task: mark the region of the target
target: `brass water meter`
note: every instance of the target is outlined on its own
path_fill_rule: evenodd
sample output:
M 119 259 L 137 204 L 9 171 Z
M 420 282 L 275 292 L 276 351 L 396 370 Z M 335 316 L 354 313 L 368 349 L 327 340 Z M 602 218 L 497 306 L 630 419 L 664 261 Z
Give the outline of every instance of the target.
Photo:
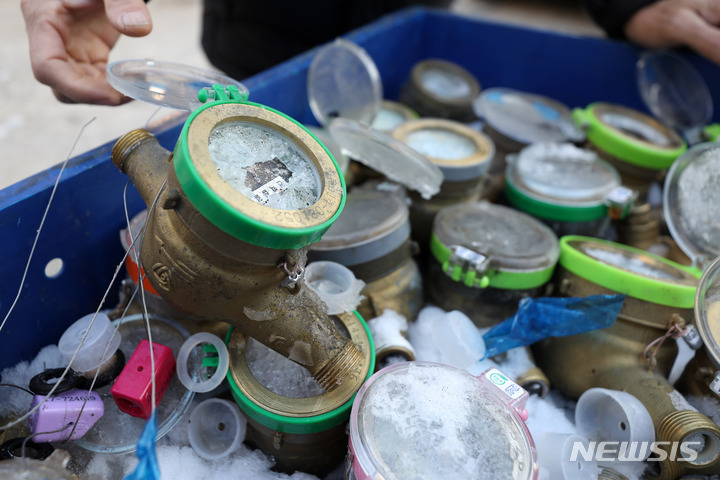
M 445 60 L 429 59 L 417 63 L 413 67 L 408 80 L 402 89 L 400 97 L 401 101 L 413 109 L 422 117 L 446 118 L 462 122 L 469 122 L 475 120 L 472 102 L 480 92 L 480 86 L 474 75 L 458 64 Z
M 621 185 L 620 177 L 615 168 L 601 158 L 593 151 L 579 148 L 570 143 L 534 143 L 509 158 L 505 176 L 505 196 L 514 207 L 540 219 L 550 226 L 557 235 L 580 234 L 599 237 L 605 234 L 612 218 L 623 218 L 630 209 L 637 195 L 631 190 Z
M 483 132 L 491 138 L 496 148 L 495 156 L 489 171 L 491 182 L 489 188 L 496 195 L 504 186 L 503 177 L 506 167 L 506 155 L 518 152 L 529 145 L 540 142 L 574 143 L 579 144 L 585 140 L 585 134 L 572 122 L 570 108 L 548 97 L 506 88 L 490 88 L 483 91 L 475 100 L 473 105 L 476 113 L 483 121 Z
M 546 285 L 551 278 L 558 258 L 558 239 L 551 229 L 536 219 L 522 212 L 506 207 L 485 202 L 475 202 L 452 206 L 441 210 L 435 218 L 430 248 L 433 256 L 426 279 L 430 300 L 445 310 L 459 310 L 469 316 L 478 327 L 485 327 L 495 325 L 514 314 L 522 298 L 544 295 Z
M 664 173 L 687 148 L 685 141 L 674 131 L 648 115 L 626 107 L 610 103 L 596 102 L 583 109 L 575 109 L 572 116 L 579 126 L 583 128 L 587 136 L 588 145 L 597 150 L 600 156 L 612 164 L 621 175 L 623 185 L 639 192 L 640 198 L 644 199 L 652 182 L 661 181 Z
M 443 208 L 456 204 L 476 201 L 481 199 L 483 193 L 484 175 L 490 167 L 495 151 L 492 141 L 486 136 L 458 122 L 441 119 L 420 119 L 403 123 L 393 131 L 393 136 L 424 156 L 441 170 L 444 178 L 438 193 L 428 200 L 410 191 L 410 219 L 412 227 L 412 235 L 424 251 L 428 249 L 433 220 L 438 212 Z
M 410 225 L 407 207 L 403 193 L 374 190 L 355 190 L 349 193 L 343 213 L 319 242 L 314 243 L 310 248 L 309 256 L 310 260 L 320 260 L 337 262 L 349 268 L 357 278 L 367 283 L 361 294 L 365 296 L 358 309 L 364 319 L 370 320 L 380 315 L 387 309 L 400 313 L 410 322 L 414 321 L 423 304 L 422 279 L 417 265 L 412 256 L 413 248 L 410 239 Z
M 274 457 L 278 469 L 290 473 L 298 470 L 321 476 L 325 475 L 339 464 L 347 451 L 347 423 L 355 394 L 374 371 L 375 362 L 373 341 L 367 326 L 362 317 L 353 313 L 344 313 L 329 317 L 342 335 L 358 345 L 362 353 L 361 359 L 338 388 L 325 393 L 311 378 L 304 378 L 302 371 L 293 370 L 294 365 L 246 336 L 237 328 L 228 337 L 228 347 L 232 361 L 227 376 L 232 394 L 248 421 L 247 432 L 247 442 Z
M 566 337 L 552 337 L 533 345 L 535 357 L 554 385 L 567 395 L 577 397 L 590 388 L 597 387 L 625 391 L 637 397 L 650 412 L 658 442 L 680 442 L 702 440 L 696 459 L 691 461 L 670 456 L 659 464 L 660 470 L 655 477 L 662 479 L 675 479 L 687 473 L 716 473 L 720 467 L 720 426 L 690 406 L 683 396 L 670 385 L 667 378 L 677 353 L 675 341 L 659 341 L 675 332 L 682 333 L 692 322 L 696 288 L 699 275 L 697 271 L 635 248 L 599 239 L 579 236 L 565 236 L 560 241 L 560 257 L 555 279 L 560 295 L 582 297 L 594 294 L 627 294 L 619 316 L 611 327 Z
M 325 305 L 302 281 L 306 245 L 319 239 L 339 215 L 345 200 L 345 187 L 342 175 L 326 148 L 300 124 L 276 110 L 251 102 L 235 87 L 216 86 L 198 95 L 205 104 L 193 111 L 184 126 L 173 153 L 165 150 L 147 130 L 136 130 L 122 137 L 113 148 L 112 162 L 131 178 L 150 210 L 139 257 L 152 286 L 171 306 L 201 319 L 226 322 L 309 370 L 326 390 L 339 386 L 364 355 L 352 341 L 344 337 L 325 313 Z

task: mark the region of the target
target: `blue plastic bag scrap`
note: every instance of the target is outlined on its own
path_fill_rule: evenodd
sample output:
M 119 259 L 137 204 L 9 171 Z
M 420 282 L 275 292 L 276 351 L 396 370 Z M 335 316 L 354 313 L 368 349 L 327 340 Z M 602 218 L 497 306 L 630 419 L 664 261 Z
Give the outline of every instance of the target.
M 134 471 L 125 477 L 124 480 L 160 480 L 160 473 L 156 455 L 155 444 L 157 433 L 157 420 L 156 413 L 154 410 L 145 426 L 137 444 L 137 449 L 136 454 L 139 460 L 139 462 Z
M 594 295 L 586 297 L 556 297 L 526 298 L 520 301 L 517 313 L 487 331 L 483 336 L 486 346 L 485 358 L 494 356 L 520 346 L 526 346 L 549 337 L 568 336 L 611 326 L 617 318 L 626 295 Z

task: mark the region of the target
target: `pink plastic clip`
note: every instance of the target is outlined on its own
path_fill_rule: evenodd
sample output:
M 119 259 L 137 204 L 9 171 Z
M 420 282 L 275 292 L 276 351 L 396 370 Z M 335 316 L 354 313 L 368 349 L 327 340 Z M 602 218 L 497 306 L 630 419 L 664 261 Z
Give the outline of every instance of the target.
M 147 340 L 142 340 L 130 358 L 122 372 L 117 378 L 111 390 L 112 396 L 120 410 L 129 415 L 140 418 L 147 419 L 151 416 L 151 374 L 150 345 Z M 169 347 L 153 342 L 153 349 L 155 365 L 156 391 L 156 406 L 159 404 L 175 372 L 176 364 L 172 351 Z

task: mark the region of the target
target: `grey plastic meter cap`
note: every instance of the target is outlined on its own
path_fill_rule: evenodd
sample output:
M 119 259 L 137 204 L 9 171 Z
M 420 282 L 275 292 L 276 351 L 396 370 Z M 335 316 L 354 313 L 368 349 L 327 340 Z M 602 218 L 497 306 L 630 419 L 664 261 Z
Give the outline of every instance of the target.
M 525 213 L 506 207 L 486 202 L 477 202 L 455 205 L 442 210 L 437 214 L 433 226 L 433 232 L 440 242 L 447 246 L 458 245 L 482 254 L 490 259 L 490 268 L 505 271 L 525 272 L 546 269 L 555 265 L 559 256 L 558 239 L 554 232 L 540 221 Z
M 395 250 L 409 238 L 410 230 L 408 207 L 396 193 L 371 190 L 358 190 L 348 194 L 344 210 L 320 241 L 311 245 L 312 254 L 319 259 L 333 261 L 348 266 L 364 263 L 381 257 Z

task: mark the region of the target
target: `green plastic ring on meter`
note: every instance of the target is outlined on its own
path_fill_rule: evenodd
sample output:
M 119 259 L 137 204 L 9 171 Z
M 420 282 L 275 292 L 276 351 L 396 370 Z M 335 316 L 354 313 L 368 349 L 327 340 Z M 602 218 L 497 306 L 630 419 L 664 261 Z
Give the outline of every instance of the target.
M 608 215 L 608 207 L 603 203 L 587 206 L 580 206 L 560 205 L 542 201 L 532 197 L 522 192 L 515 186 L 510 178 L 506 174 L 505 179 L 506 188 L 505 193 L 508 200 L 518 209 L 537 217 L 553 221 L 572 222 L 580 222 L 596 220 Z
M 678 148 L 665 148 L 637 140 L 630 136 L 622 134 L 619 130 L 610 127 L 598 118 L 595 109 L 603 104 L 597 102 L 589 105 L 584 110 L 578 108 L 573 110 L 572 117 L 577 124 L 584 127 L 588 140 L 596 146 L 611 155 L 629 163 L 642 167 L 654 170 L 661 170 L 669 168 L 672 164 L 687 148 L 687 144 L 683 140 Z
M 562 237 L 560 241 L 560 249 L 559 264 L 568 271 L 591 282 L 618 293 L 653 303 L 678 308 L 693 308 L 697 288 L 697 284 L 692 285 L 672 282 L 650 277 L 601 261 L 578 249 L 572 244 L 581 242 L 585 243 L 605 245 L 615 250 L 620 249 L 634 256 L 648 257 L 655 262 L 659 262 L 669 269 L 684 272 L 678 276 L 688 279 L 692 278 L 699 280 L 701 272 L 691 267 L 686 267 L 664 258 L 633 247 L 595 238 L 571 235 Z
M 469 287 L 480 288 L 489 287 L 508 290 L 518 290 L 534 288 L 541 286 L 549 281 L 554 271 L 554 265 L 544 269 L 532 271 L 515 272 L 507 270 L 489 269 L 480 276 L 474 271 L 463 271 L 462 266 L 453 266 L 450 276 L 454 281 L 460 282 Z M 452 251 L 438 239 L 434 232 L 431 237 L 430 248 L 433 255 L 441 264 L 444 271 L 448 273 Z
M 349 418 L 351 408 L 356 394 L 353 394 L 349 400 L 339 407 L 331 411 L 318 415 L 306 417 L 294 417 L 286 416 L 265 410 L 252 401 L 242 392 L 233 378 L 232 371 L 228 369 L 227 378 L 233 397 L 244 412 L 254 420 L 269 428 L 280 432 L 298 434 L 310 434 L 320 432 L 341 424 Z M 375 345 L 368 326 L 364 319 L 356 311 L 353 312 L 360 321 L 363 328 L 368 336 L 371 352 L 375 352 Z M 375 354 L 370 356 L 370 364 L 365 381 L 371 377 L 375 369 Z M 224 342 L 229 343 L 233 330 L 231 326 Z
M 193 111 L 184 125 L 173 154 L 173 161 L 176 175 L 183 190 L 194 207 L 215 226 L 234 237 L 251 244 L 269 248 L 284 249 L 298 249 L 320 239 L 340 214 L 344 206 L 346 195 L 346 187 L 343 174 L 328 149 L 314 135 L 298 122 L 281 112 L 267 106 L 247 101 L 247 94 L 242 93 L 234 86 L 228 87 L 227 93 L 223 87 L 216 85 L 212 87 L 217 99 L 209 102 Z M 292 123 L 318 142 L 330 158 L 338 175 L 342 194 L 338 209 L 323 222 L 309 227 L 294 228 L 287 226 L 266 223 L 245 213 L 232 205 L 217 193 L 200 174 L 191 157 L 188 136 L 191 124 L 202 112 L 221 104 L 241 104 L 260 109 Z M 207 100 L 207 91 L 201 90 L 198 96 L 202 102 Z M 264 206 L 272 213 L 283 212 Z M 301 214 L 305 214 L 303 210 L 298 210 Z

